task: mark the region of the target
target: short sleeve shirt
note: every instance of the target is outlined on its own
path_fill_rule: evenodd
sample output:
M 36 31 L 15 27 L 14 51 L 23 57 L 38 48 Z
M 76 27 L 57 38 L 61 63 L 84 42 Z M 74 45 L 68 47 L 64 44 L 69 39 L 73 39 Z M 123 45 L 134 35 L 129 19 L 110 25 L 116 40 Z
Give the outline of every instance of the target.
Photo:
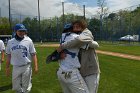
M 4 44 L 2 40 L 0 40 L 0 54 L 1 52 L 1 51 L 5 50 L 5 48 Z
M 21 41 L 18 41 L 14 38 L 8 41 L 6 48 L 6 53 L 11 55 L 11 60 L 10 61 L 12 65 L 16 65 L 21 66 L 19 65 L 24 65 L 32 61 L 31 56 L 31 55 L 36 53 L 36 51 L 33 43 L 32 40 L 28 39 L 30 38 L 24 37 L 25 38 Z

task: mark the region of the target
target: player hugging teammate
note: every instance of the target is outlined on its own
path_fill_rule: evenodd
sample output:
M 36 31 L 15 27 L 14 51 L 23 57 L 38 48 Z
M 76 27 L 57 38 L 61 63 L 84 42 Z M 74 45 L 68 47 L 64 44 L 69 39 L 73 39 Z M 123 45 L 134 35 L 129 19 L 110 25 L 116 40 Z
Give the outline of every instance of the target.
M 60 59 L 59 62 L 60 66 L 58 72 L 57 71 L 58 78 L 62 87 L 64 93 L 89 93 L 85 82 L 82 77 L 79 71 L 80 65 L 80 63 L 78 57 L 79 48 L 78 47 L 76 48 L 64 49 L 63 51 L 66 55 L 64 59 Z M 67 42 L 76 38 L 81 32 L 79 31 L 73 31 L 72 28 L 73 30 L 72 24 L 67 24 L 64 26 L 64 30 L 62 34 L 61 41 L 60 39 L 60 44 L 64 44 L 62 43 Z
M 81 32 L 79 35 L 72 39 L 71 40 L 69 39 L 61 44 L 57 50 L 60 52 L 61 51 L 67 49 L 67 50 L 76 49 L 80 49 L 79 55 L 79 60 L 76 60 L 78 61 L 72 59 L 72 56 L 68 55 L 73 53 L 66 53 L 66 57 L 65 57 L 61 60 L 60 61 L 60 69 L 63 71 L 59 71 L 60 76 L 59 74 L 60 83 L 62 83 L 62 86 L 63 90 L 67 90 L 67 91 L 63 93 L 97 93 L 98 86 L 99 82 L 100 71 L 98 57 L 96 53 L 95 49 L 99 47 L 98 43 L 95 40 L 94 42 L 94 38 L 91 32 L 87 27 L 87 22 L 86 24 L 85 20 L 75 20 L 77 21 L 73 22 L 73 30 L 74 32 L 81 31 Z M 70 74 L 68 73 L 67 75 L 66 71 L 68 69 L 73 67 L 74 70 L 75 68 L 78 70 L 76 74 L 73 70 L 71 72 L 70 70 Z M 78 86 L 78 81 L 75 80 L 79 80 L 78 79 L 82 81 L 81 82 Z M 80 86 L 81 84 L 84 85 L 84 88 L 81 88 Z M 80 66 L 78 69 L 78 63 L 80 61 Z M 68 78 L 70 79 L 65 79 L 66 76 L 70 77 Z M 79 75 L 81 77 L 82 79 L 79 79 Z M 62 69 L 65 68 L 65 71 Z M 75 64 L 74 66 L 71 64 Z M 61 73 L 65 73 L 64 75 Z M 79 70 L 80 72 L 80 73 L 78 72 Z M 85 82 L 85 83 L 82 82 L 86 81 Z M 76 75 L 78 76 L 73 76 Z M 69 60 L 69 64 L 68 62 Z M 77 55 L 76 56 L 77 58 Z M 79 92 L 80 91 L 82 92 Z

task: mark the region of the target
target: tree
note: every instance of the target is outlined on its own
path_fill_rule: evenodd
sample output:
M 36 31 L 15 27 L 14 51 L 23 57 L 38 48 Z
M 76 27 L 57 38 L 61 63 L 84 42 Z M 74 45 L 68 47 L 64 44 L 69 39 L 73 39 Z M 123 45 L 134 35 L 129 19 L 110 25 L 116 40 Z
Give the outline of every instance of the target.
M 100 18 L 100 40 L 104 39 L 103 38 L 103 17 L 106 16 L 108 10 L 106 0 L 98 0 L 97 3 L 100 9 L 99 13 L 98 11 Z
M 117 13 L 112 13 L 110 14 L 109 14 L 108 18 L 112 20 L 115 18 L 116 14 Z
M 88 28 L 91 30 L 95 39 L 99 39 L 99 38 L 100 34 L 99 36 L 100 32 L 99 34 L 100 30 L 100 20 L 95 18 L 93 18 L 89 20 Z
M 11 35 L 12 33 L 10 27 L 8 18 L 4 17 L 1 17 L 0 20 L 0 34 L 3 35 Z

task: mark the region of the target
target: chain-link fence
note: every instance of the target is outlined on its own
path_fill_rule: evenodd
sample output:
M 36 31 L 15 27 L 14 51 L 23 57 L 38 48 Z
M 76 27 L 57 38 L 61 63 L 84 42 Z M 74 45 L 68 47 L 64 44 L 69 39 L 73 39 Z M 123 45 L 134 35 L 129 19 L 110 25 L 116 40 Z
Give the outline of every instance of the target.
M 85 12 L 87 17 L 86 20 L 88 24 L 88 28 L 90 29 L 94 36 L 95 40 L 106 41 L 114 41 L 112 42 L 119 41 L 140 41 L 139 39 L 140 31 L 140 18 L 139 20 L 140 12 L 140 5 L 137 5 L 133 6 L 123 9 L 109 13 L 103 14 L 102 16 L 98 14 L 97 15 L 93 15 L 92 13 L 87 10 Z M 71 10 L 71 13 L 66 13 L 65 11 L 65 15 L 58 16 L 50 18 L 40 17 L 40 24 L 39 21 L 39 16 L 25 15 L 17 13 L 11 13 L 11 27 L 12 27 L 17 23 L 22 23 L 27 27 L 28 31 L 28 35 L 35 41 L 59 41 L 59 39 L 63 30 L 63 27 L 65 23 L 73 22 L 71 21 L 73 20 L 80 19 L 84 19 L 83 8 L 83 7 L 77 5 L 73 6 L 75 5 L 71 6 L 71 7 L 75 7 L 75 10 L 80 10 L 80 14 L 76 14 L 72 12 L 73 8 L 68 10 Z M 5 31 L 6 30 L 2 30 L 4 34 Z
M 17 13 L 11 13 L 11 26 L 12 28 L 15 24 L 19 23 L 22 23 L 27 27 L 28 31 L 28 35 L 35 41 L 59 41 L 59 40 L 61 36 L 61 32 L 62 34 L 64 24 L 72 22 L 72 20 L 80 19 L 84 19 L 82 8 L 84 8 L 79 6 L 75 5 L 70 6 L 73 7 L 81 12 L 78 14 L 68 13 L 65 11 L 64 16 L 61 11 L 61 14 L 63 15 L 59 16 L 48 18 L 40 16 L 40 20 L 39 22 L 39 17 L 37 16 L 25 15 Z M 70 9 L 68 10 L 72 12 L 72 9 Z M 65 8 L 67 8 L 66 6 Z
M 140 12 L 140 5 L 135 5 L 137 6 L 132 6 L 128 8 L 123 9 L 118 11 L 115 11 L 111 13 L 107 14 L 103 16 L 102 24 L 101 28 L 102 26 L 102 31 L 99 33 L 101 33 L 100 36 L 101 40 L 112 41 L 139 41 L 140 29 L 140 18 L 139 20 Z

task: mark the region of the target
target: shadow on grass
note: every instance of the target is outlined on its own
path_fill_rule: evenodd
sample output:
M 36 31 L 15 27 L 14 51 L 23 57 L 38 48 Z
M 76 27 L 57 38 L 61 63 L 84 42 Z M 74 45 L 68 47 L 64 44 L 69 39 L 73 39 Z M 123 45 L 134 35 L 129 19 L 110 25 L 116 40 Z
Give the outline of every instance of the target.
M 1 86 L 0 88 L 0 92 L 2 92 L 8 90 L 12 88 L 12 84 L 8 84 L 10 85 Z

